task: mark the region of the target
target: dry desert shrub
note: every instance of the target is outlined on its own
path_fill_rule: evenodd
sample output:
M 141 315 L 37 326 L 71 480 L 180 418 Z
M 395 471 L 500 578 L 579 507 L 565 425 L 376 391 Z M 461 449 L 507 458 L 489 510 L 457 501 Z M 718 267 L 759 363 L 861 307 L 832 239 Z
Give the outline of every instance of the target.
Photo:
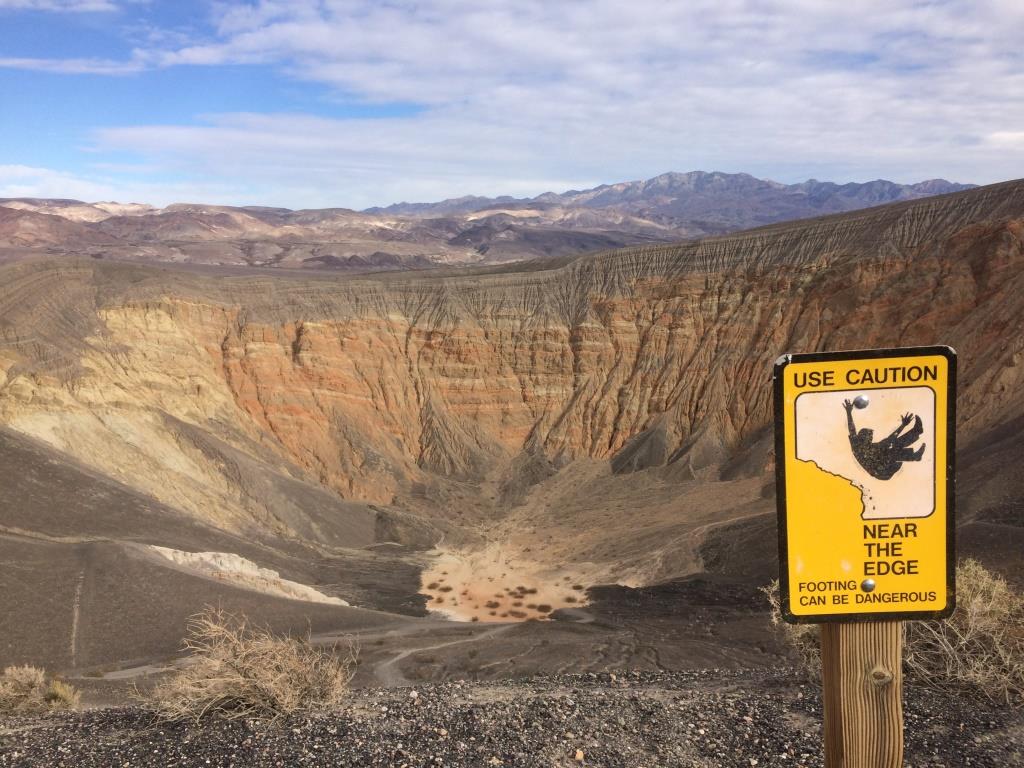
M 949 619 L 938 621 L 905 621 L 904 664 L 908 677 L 918 684 L 950 692 L 967 691 L 978 693 L 996 703 L 1017 706 L 1024 704 L 1024 596 L 1014 590 L 1005 580 L 989 571 L 976 561 L 967 559 L 957 565 L 957 608 Z M 787 644 L 799 653 L 801 671 L 813 680 L 821 679 L 819 628 L 814 624 L 792 625 L 782 621 L 778 580 L 763 589 L 769 601 L 772 623 L 781 633 Z
M 972 689 L 994 702 L 1014 706 L 1024 705 L 1024 596 L 1017 592 L 1002 578 L 986 569 L 976 561 L 967 558 L 957 566 L 957 608 L 949 620 L 906 622 L 905 664 L 907 671 L 918 681 L 948 691 Z
M 818 626 L 813 624 L 790 624 L 782 618 L 779 580 L 774 580 L 767 586 L 762 588 L 770 606 L 770 619 L 773 626 L 782 636 L 786 644 L 798 653 L 798 670 L 810 680 L 815 682 L 821 679 L 820 637 Z
M 147 698 L 161 716 L 167 719 L 200 721 L 210 717 L 233 719 L 252 717 L 276 717 L 336 707 L 345 698 L 357 659 L 356 644 L 317 648 L 304 639 L 276 635 L 268 629 L 251 626 L 244 617 L 209 608 L 190 619 L 184 648 L 192 654 L 189 664 L 156 686 Z
M 80 694 L 78 690 L 66 682 L 55 679 L 47 679 L 45 671 L 33 666 L 7 666 L 0 677 L 0 714 L 9 715 L 16 714 L 27 715 L 44 713 L 75 708 L 79 704 Z

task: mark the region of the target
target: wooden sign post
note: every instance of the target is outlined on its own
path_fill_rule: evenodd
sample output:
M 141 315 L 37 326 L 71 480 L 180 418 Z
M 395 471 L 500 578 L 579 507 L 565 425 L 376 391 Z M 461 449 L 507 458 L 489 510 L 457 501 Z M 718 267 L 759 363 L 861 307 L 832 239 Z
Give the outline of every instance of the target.
M 903 763 L 902 673 L 902 621 L 868 623 L 830 623 L 821 625 L 821 640 L 825 754 L 827 768 L 897 768 Z
M 903 761 L 902 685 L 902 620 L 946 618 L 954 609 L 954 532 L 955 352 L 946 346 L 786 355 L 776 361 L 774 377 L 777 494 L 779 513 L 780 580 L 782 616 L 791 623 L 820 623 L 826 768 L 899 768 Z

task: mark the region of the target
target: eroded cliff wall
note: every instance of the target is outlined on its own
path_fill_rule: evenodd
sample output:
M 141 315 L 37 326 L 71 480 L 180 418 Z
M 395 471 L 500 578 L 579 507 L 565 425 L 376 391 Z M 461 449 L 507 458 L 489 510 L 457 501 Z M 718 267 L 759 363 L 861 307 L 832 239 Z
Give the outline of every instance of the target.
M 524 451 L 556 467 L 577 459 L 610 460 L 620 474 L 670 464 L 681 477 L 760 472 L 767 466 L 771 363 L 780 352 L 947 343 L 961 351 L 960 429 L 967 443 L 1024 411 L 1024 183 L 1008 183 L 943 197 L 684 244 L 617 251 L 556 265 L 522 265 L 503 271 L 345 279 L 201 273 L 80 260 L 48 260 L 4 267 L 0 304 L 0 422 L 52 444 L 88 465 L 204 519 L 232 529 L 257 525 L 300 535 L 314 535 L 286 486 L 330 490 L 353 502 L 387 504 L 440 484 L 461 483 L 488 493 L 522 468 Z M 439 519 L 452 511 L 435 504 Z

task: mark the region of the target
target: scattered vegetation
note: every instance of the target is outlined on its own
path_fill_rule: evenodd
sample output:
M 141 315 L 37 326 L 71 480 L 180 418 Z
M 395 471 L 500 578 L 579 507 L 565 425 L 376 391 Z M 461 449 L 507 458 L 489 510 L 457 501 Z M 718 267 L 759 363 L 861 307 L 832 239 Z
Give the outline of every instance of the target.
M 812 682 L 820 681 L 821 674 L 820 636 L 818 626 L 813 624 L 791 624 L 783 620 L 779 580 L 775 580 L 762 589 L 769 603 L 771 623 L 781 635 L 786 644 L 797 653 L 799 671 Z
M 357 649 L 354 645 L 313 648 L 308 639 L 274 635 L 269 629 L 253 627 L 245 618 L 210 608 L 190 619 L 185 647 L 192 654 L 191 663 L 155 687 L 148 697 L 150 703 L 165 719 L 198 721 L 213 717 L 228 719 L 267 717 L 272 719 L 289 714 L 333 708 L 345 698 L 357 660 Z
M 1017 592 L 1002 578 L 988 570 L 975 560 L 967 559 L 959 563 L 957 569 L 957 608 L 949 619 L 938 621 L 905 621 L 904 666 L 908 677 L 918 684 L 950 692 L 973 691 L 994 702 L 1012 706 L 1024 706 L 1024 595 Z M 799 654 L 801 670 L 812 679 L 820 678 L 819 632 L 816 625 L 791 625 L 782 621 L 779 598 L 779 586 L 777 580 L 764 589 L 771 607 L 771 619 L 788 643 Z
M 80 692 L 71 685 L 59 679 L 48 679 L 44 670 L 31 666 L 7 666 L 0 677 L 0 715 L 31 715 L 76 708 L 80 699 Z
M 916 680 L 947 690 L 973 689 L 994 702 L 1017 706 L 1024 705 L 1024 596 L 1017 592 L 1001 577 L 989 571 L 976 561 L 968 559 L 959 564 L 957 570 L 957 608 L 950 618 L 944 621 L 906 622 L 906 643 L 905 668 Z

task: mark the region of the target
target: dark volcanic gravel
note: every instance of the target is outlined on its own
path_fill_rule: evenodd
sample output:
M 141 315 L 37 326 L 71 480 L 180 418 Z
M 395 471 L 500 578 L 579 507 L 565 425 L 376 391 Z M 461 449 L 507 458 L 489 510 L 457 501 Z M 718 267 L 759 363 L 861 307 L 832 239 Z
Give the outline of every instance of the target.
M 449 683 L 401 689 L 356 689 L 348 705 L 336 713 L 288 719 L 269 726 L 266 722 L 215 722 L 199 727 L 182 723 L 154 724 L 151 714 L 136 708 L 119 708 L 0 722 L 0 766 L 275 766 L 586 766 L 659 768 L 663 766 L 821 766 L 821 700 L 815 687 L 796 684 L 788 671 L 705 671 L 684 673 L 639 673 L 566 676 L 497 683 Z M 1024 720 L 1020 711 L 996 710 L 978 702 L 907 687 L 905 708 L 907 768 L 1024 765 Z

